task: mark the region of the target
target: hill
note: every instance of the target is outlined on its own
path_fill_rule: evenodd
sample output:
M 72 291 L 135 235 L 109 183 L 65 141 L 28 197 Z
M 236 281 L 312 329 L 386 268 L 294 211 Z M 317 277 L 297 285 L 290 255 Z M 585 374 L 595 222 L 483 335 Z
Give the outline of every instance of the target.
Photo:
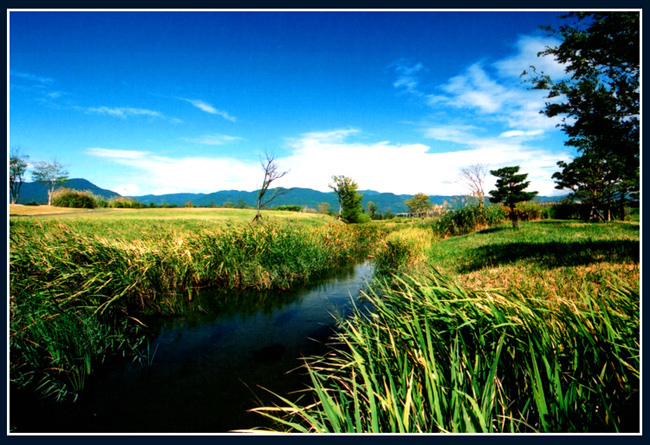
M 48 199 L 46 186 L 41 183 L 35 182 L 25 182 L 21 186 L 17 202 L 19 204 L 25 204 L 33 201 L 39 204 L 47 204 Z M 64 187 L 75 190 L 82 191 L 89 191 L 95 195 L 109 200 L 110 198 L 120 196 L 118 193 L 105 189 L 103 189 L 90 182 L 85 179 L 79 178 L 72 178 L 67 181 Z
M 132 198 L 146 205 L 152 204 L 160 206 L 165 204 L 169 205 L 182 206 L 189 202 L 196 206 L 211 206 L 222 207 L 231 204 L 238 207 L 255 207 L 258 191 L 223 190 L 211 193 L 177 193 L 173 194 L 132 196 Z M 307 188 L 279 189 L 283 192 L 271 203 L 271 207 L 282 205 L 299 205 L 306 208 L 317 209 L 322 203 L 327 203 L 334 212 L 338 209 L 338 201 L 335 192 L 323 192 Z M 414 196 L 406 194 L 397 194 L 360 189 L 359 193 L 363 195 L 362 203 L 365 209 L 368 202 L 372 201 L 377 207 L 379 213 L 385 213 L 389 211 L 393 213 L 407 212 L 408 208 L 403 202 Z M 47 204 L 47 190 L 41 183 L 27 182 L 22 185 L 17 203 L 24 204 L 34 201 L 40 204 Z M 117 193 L 100 187 L 84 179 L 77 178 L 68 180 L 65 187 L 79 191 L 87 190 L 100 197 L 107 199 L 122 196 Z M 445 203 L 452 204 L 460 201 L 460 196 L 429 195 L 429 199 L 432 204 L 442 205 Z M 541 202 L 556 201 L 562 198 L 537 196 L 535 200 Z M 273 193 L 274 189 L 268 192 Z
M 227 191 L 220 191 L 208 194 L 194 194 L 184 193 L 178 194 L 134 196 L 133 198 L 146 205 L 152 204 L 161 205 L 165 204 L 182 206 L 190 200 L 194 206 L 216 206 L 220 207 L 230 203 L 238 207 L 244 204 L 248 207 L 256 206 L 257 192 L 229 190 Z M 284 192 L 271 202 L 271 206 L 288 205 L 299 205 L 307 208 L 316 209 L 323 203 L 329 204 L 332 210 L 338 209 L 338 201 L 335 192 L 322 192 L 306 188 L 291 188 L 289 189 L 280 189 Z M 408 211 L 404 201 L 413 195 L 398 195 L 391 193 L 384 193 L 368 190 L 359 191 L 363 196 L 362 203 L 365 207 L 369 200 L 376 204 L 380 213 L 384 213 L 388 211 L 395 213 Z M 457 197 L 450 196 L 435 196 L 430 196 L 431 203 L 442 204 L 446 201 L 448 202 Z M 269 193 L 273 193 L 272 189 Z

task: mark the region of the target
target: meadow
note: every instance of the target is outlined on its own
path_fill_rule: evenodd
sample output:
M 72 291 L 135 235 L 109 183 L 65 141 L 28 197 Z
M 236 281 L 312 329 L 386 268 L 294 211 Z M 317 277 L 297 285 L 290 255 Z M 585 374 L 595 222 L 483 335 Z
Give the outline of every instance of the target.
M 11 383 L 61 399 L 73 397 L 83 388 L 84 378 L 110 354 L 135 354 L 140 348 L 147 317 L 178 313 L 197 287 L 248 288 L 289 288 L 337 265 L 372 256 L 376 270 L 375 282 L 361 297 L 372 303 L 374 311 L 355 310 L 353 316 L 338 321 L 339 329 L 326 355 L 307 358 L 304 370 L 313 383 L 300 394 L 269 394 L 277 402 L 253 409 L 277 422 L 276 432 L 631 432 L 639 430 L 640 350 L 640 226 L 638 222 L 584 223 L 577 221 L 543 220 L 523 222 L 517 231 L 492 214 L 467 230 L 450 216 L 443 220 L 394 220 L 347 226 L 326 215 L 267 211 L 261 224 L 250 225 L 255 211 L 230 209 L 118 209 L 39 217 L 12 216 L 10 234 Z

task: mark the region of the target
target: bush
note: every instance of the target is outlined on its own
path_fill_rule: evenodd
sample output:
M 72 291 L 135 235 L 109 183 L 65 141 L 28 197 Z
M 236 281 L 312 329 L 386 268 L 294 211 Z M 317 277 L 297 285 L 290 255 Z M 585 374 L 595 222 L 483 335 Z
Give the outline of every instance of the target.
M 55 191 L 52 195 L 52 205 L 58 207 L 85 208 L 92 209 L 98 207 L 97 199 L 90 191 L 80 191 L 64 188 Z
M 541 219 L 543 209 L 541 204 L 534 202 L 521 202 L 517 203 L 515 209 L 518 215 L 520 221 L 533 221 Z
M 303 209 L 302 206 L 298 205 L 279 205 L 273 208 L 275 210 L 287 211 L 302 212 Z
M 110 199 L 107 203 L 107 207 L 112 208 L 143 208 L 144 206 L 143 204 L 131 198 L 121 197 L 115 197 Z
M 505 220 L 506 215 L 502 206 L 486 206 L 470 205 L 454 211 L 447 212 L 440 217 L 432 224 L 434 232 L 443 237 L 462 235 L 467 234 L 480 229 L 496 225 L 501 223 Z

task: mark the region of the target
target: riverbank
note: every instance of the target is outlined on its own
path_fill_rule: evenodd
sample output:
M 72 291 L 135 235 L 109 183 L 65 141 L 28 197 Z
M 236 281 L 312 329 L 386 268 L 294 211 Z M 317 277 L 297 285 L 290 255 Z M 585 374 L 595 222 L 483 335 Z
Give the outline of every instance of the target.
M 184 301 L 191 299 L 198 288 L 213 287 L 228 289 L 286 289 L 297 283 L 304 283 L 330 269 L 368 255 L 380 232 L 379 228 L 368 226 L 349 226 L 330 219 L 327 223 L 315 224 L 313 219 L 305 219 L 305 224 L 295 223 L 299 218 L 280 211 L 283 220 L 270 213 L 264 221 L 255 225 L 226 219 L 218 212 L 191 214 L 205 218 L 180 216 L 180 212 L 166 211 L 167 219 L 144 210 L 139 212 L 127 211 L 115 215 L 33 218 L 12 218 L 10 233 L 10 326 L 11 382 L 18 387 L 32 387 L 40 393 L 62 400 L 76 395 L 83 389 L 86 377 L 110 354 L 132 354 L 141 346 L 144 315 L 181 313 Z
M 382 433 L 451 432 L 464 433 L 568 433 L 640 432 L 640 265 L 639 224 L 619 222 L 600 224 L 549 220 L 523 223 L 518 231 L 502 225 L 459 237 L 421 242 L 428 229 L 413 224 L 410 236 L 389 238 L 386 260 L 396 272 L 376 285 L 365 296 L 375 307 L 372 318 L 358 314 L 341 322 L 342 330 L 330 353 L 308 361 L 306 369 L 312 379 L 309 393 L 317 402 L 302 404 L 278 397 L 277 405 L 260 407 L 255 412 L 278 420 L 274 430 L 295 432 Z

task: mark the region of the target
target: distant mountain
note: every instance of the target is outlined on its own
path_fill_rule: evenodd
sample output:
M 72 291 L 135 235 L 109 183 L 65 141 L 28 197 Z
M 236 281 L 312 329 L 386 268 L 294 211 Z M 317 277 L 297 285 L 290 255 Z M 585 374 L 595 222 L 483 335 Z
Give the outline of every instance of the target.
M 251 191 L 226 190 L 212 193 L 179 193 L 173 194 L 133 196 L 132 198 L 146 205 L 154 204 L 159 206 L 164 204 L 182 206 L 191 201 L 194 206 L 215 206 L 220 207 L 229 202 L 236 206 L 242 203 L 249 207 L 255 206 L 257 198 L 257 191 Z M 306 208 L 317 209 L 320 204 L 328 203 L 333 211 L 338 211 L 338 201 L 335 192 L 322 192 L 307 188 L 280 189 L 284 192 L 274 200 L 269 206 L 290 205 L 299 205 Z M 372 201 L 377 207 L 379 213 L 399 213 L 409 211 L 404 202 L 414 195 L 386 193 L 369 190 L 362 190 L 358 192 L 363 195 L 362 203 L 365 209 L 368 202 Z M 34 182 L 26 182 L 21 186 L 18 203 L 23 204 L 34 201 L 40 204 L 47 204 L 47 192 L 44 185 Z M 64 187 L 76 190 L 89 191 L 98 196 L 106 199 L 121 196 L 117 193 L 100 187 L 84 179 L 77 178 L 68 180 Z M 445 203 L 453 204 L 461 201 L 459 196 L 430 195 L 429 199 L 432 204 L 441 205 Z M 561 197 L 549 197 L 537 196 L 536 200 L 541 202 L 558 201 Z M 268 193 L 273 193 L 275 189 L 271 189 Z
M 47 204 L 48 199 L 47 192 L 47 188 L 42 183 L 34 182 L 25 182 L 21 186 L 17 202 L 19 204 L 25 204 L 34 201 L 40 204 Z M 95 195 L 106 199 L 121 196 L 117 193 L 109 190 L 103 189 L 84 179 L 78 178 L 72 178 L 67 181 L 63 187 L 80 191 L 89 191 Z

